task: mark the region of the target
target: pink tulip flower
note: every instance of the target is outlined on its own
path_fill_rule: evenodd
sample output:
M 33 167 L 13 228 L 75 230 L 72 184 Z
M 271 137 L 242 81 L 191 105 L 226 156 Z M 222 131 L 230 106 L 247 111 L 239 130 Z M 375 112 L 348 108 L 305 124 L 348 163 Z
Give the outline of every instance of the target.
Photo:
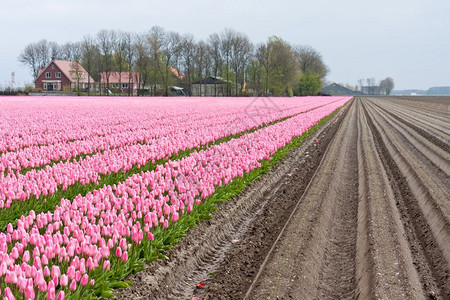
M 82 286 L 86 286 L 88 284 L 89 280 L 89 276 L 86 274 L 84 274 L 81 279 L 80 282 L 80 283 Z
M 73 279 L 70 284 L 69 287 L 69 288 L 71 291 L 75 291 L 77 286 L 75 279 Z
M 128 252 L 126 251 L 124 251 L 121 257 L 121 259 L 124 263 L 125 262 L 128 260 Z
M 59 292 L 56 299 L 59 300 L 65 300 L 65 292 L 63 290 L 59 291 Z
M 66 286 L 68 285 L 68 281 L 69 279 L 67 275 L 66 274 L 62 274 L 64 275 L 61 275 L 60 281 L 60 285 L 62 286 Z

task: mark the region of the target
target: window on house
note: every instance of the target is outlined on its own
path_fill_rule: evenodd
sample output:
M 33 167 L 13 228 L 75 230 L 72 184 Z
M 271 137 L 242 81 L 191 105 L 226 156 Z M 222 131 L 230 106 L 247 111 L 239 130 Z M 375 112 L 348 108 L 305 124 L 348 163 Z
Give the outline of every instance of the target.
M 126 89 L 127 87 L 128 89 L 128 83 L 122 83 L 122 88 Z
M 56 72 L 55 74 L 55 78 L 61 78 L 61 72 Z
M 50 72 L 46 72 L 45 78 L 46 77 L 47 78 L 51 78 L 51 73 Z

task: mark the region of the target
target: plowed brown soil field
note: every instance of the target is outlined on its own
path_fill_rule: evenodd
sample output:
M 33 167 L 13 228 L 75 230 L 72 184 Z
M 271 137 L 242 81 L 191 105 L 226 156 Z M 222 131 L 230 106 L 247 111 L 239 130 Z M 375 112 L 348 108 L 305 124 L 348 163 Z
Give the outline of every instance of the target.
M 420 97 L 404 98 L 392 97 L 388 98 L 356 98 L 349 103 L 332 119 L 272 170 L 249 187 L 237 199 L 221 204 L 211 220 L 200 224 L 167 254 L 170 260 L 153 262 L 142 272 L 130 277 L 136 284 L 116 294 L 121 299 L 293 299 L 450 299 L 450 97 Z

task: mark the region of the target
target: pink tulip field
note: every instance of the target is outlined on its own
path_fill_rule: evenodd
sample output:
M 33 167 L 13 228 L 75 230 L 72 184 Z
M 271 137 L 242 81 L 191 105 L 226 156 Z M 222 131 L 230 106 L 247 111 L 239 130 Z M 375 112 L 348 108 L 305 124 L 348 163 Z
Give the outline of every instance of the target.
M 200 220 L 208 218 L 216 203 L 238 192 L 238 187 L 250 183 L 250 177 L 280 159 L 277 155 L 280 149 L 292 144 L 325 118 L 347 103 L 351 97 L 313 97 L 258 99 L 244 98 L 172 98 L 57 97 L 2 97 L 0 101 L 0 231 L 0 297 L 7 299 L 76 299 L 112 297 L 111 289 L 128 286 L 129 282 L 121 281 L 132 272 L 139 271 L 144 263 L 164 257 L 164 252 Z

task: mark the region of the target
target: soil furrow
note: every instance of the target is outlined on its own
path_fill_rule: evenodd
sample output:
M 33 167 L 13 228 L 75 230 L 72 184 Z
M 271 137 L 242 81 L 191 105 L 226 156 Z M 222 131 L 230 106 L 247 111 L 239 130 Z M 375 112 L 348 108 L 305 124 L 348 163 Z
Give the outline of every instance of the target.
M 373 136 L 363 111 L 363 104 L 359 106 L 358 141 L 359 179 L 359 226 L 358 230 L 357 267 L 358 278 L 361 280 L 358 285 L 358 297 L 362 299 L 424 299 L 418 276 L 414 269 L 412 259 L 410 255 L 409 246 L 404 237 L 404 231 L 398 211 L 395 205 L 395 197 L 373 141 Z M 369 282 L 370 289 L 366 288 Z
M 411 146 L 405 147 L 411 155 L 415 155 L 423 162 L 422 164 L 428 167 L 435 178 L 446 180 L 450 175 L 450 153 L 437 147 L 432 143 L 420 135 L 403 123 L 392 117 L 388 114 L 373 101 L 367 100 L 370 108 L 374 110 L 383 119 L 385 124 L 390 128 L 389 132 L 396 134 L 404 141 L 402 144 L 407 144 Z M 442 186 L 450 185 L 450 181 L 448 182 L 442 182 Z M 429 167 L 430 163 L 435 165 Z
M 382 107 L 383 107 L 391 114 L 396 117 L 403 122 L 408 122 L 412 126 L 418 127 L 421 131 L 426 132 L 428 137 L 433 141 L 438 140 L 437 144 L 441 146 L 448 146 L 448 142 L 450 141 L 449 133 L 450 131 L 450 127 L 444 122 L 449 122 L 449 120 L 439 122 L 435 119 L 430 120 L 426 118 L 420 114 L 411 114 L 404 108 L 406 107 L 389 105 L 387 103 L 383 103 Z M 445 128 L 444 125 L 447 125 Z
M 356 139 L 356 114 L 354 103 L 330 145 L 319 168 L 307 190 L 300 199 L 300 203 L 289 222 L 280 240 L 252 289 L 247 295 L 246 299 L 317 299 L 333 297 L 333 294 L 346 295 L 351 298 L 354 292 L 355 276 L 354 268 L 350 265 L 354 262 L 356 235 L 351 236 L 352 230 L 347 232 L 349 224 L 355 226 L 356 221 L 354 216 L 346 215 L 351 220 L 334 218 L 334 213 L 340 213 L 345 215 L 345 211 L 357 203 L 356 188 L 353 181 L 349 181 L 357 171 L 357 166 L 353 152 Z M 347 268 L 340 270 L 342 274 L 341 279 L 339 273 L 339 262 L 332 262 L 333 256 L 331 252 L 337 248 L 333 243 L 345 244 L 346 251 L 339 253 Z M 353 199 L 343 191 L 347 189 L 355 189 Z M 321 278 L 322 271 L 329 272 L 328 276 Z M 283 289 L 278 288 L 283 285 Z
M 440 290 L 447 284 L 445 269 L 441 269 L 441 264 L 446 262 L 442 258 L 442 253 L 435 245 L 437 244 L 432 234 L 430 234 L 431 230 L 422 210 L 414 198 L 408 185 L 407 178 L 403 176 L 399 168 L 384 144 L 380 133 L 375 128 L 371 119 L 368 116 L 368 123 L 372 130 L 377 151 L 379 152 L 384 166 L 387 171 L 390 182 L 397 201 L 397 206 L 399 210 L 405 231 L 410 247 L 414 265 L 420 277 L 420 282 L 425 294 L 430 299 L 437 299 L 446 293 Z M 442 299 L 447 299 L 448 296 L 442 296 Z
M 329 234 L 319 278 L 318 287 L 317 299 L 335 299 L 337 294 L 342 299 L 355 299 L 356 276 L 355 261 L 356 251 L 357 229 L 358 199 L 358 165 L 357 158 L 354 154 L 356 151 L 356 143 L 350 142 L 345 150 L 345 157 L 342 162 L 345 166 L 341 166 L 342 172 L 337 171 L 341 179 L 341 184 L 336 192 L 339 196 L 333 210 L 332 217 L 328 230 Z M 348 134 L 357 135 L 353 131 Z M 351 136 L 351 140 L 357 136 Z
M 376 127 L 372 116 L 366 110 L 366 114 L 375 139 L 375 143 L 382 160 L 383 164 L 388 171 L 388 175 L 396 198 L 402 221 L 409 244 L 414 266 L 420 277 L 421 285 L 426 295 L 431 299 L 447 299 L 450 297 L 448 265 L 444 253 L 446 250 L 439 247 L 439 243 L 431 232 L 436 231 L 437 216 L 430 215 L 429 210 L 419 203 L 420 199 L 417 199 L 414 195 L 414 188 L 416 188 L 413 181 L 413 176 L 410 172 L 406 174 L 401 170 L 405 171 L 406 161 L 400 159 L 401 155 L 399 152 L 394 152 L 392 148 L 385 144 L 392 139 L 386 139 L 383 135 L 383 131 Z
M 424 113 L 425 112 L 433 117 L 444 119 L 449 117 L 450 111 L 450 105 L 449 101 L 448 96 L 432 96 L 420 97 L 413 96 L 409 97 L 388 97 L 383 99 L 389 100 L 391 102 L 399 103 L 406 107 L 413 109 L 413 108 L 420 113 L 420 112 Z
M 419 127 L 415 125 L 410 121 L 406 120 L 405 115 L 400 113 L 397 111 L 393 112 L 394 110 L 389 107 L 383 106 L 378 103 L 374 101 L 373 103 L 380 109 L 383 110 L 383 113 L 389 115 L 390 118 L 394 119 L 399 122 L 403 123 L 408 128 L 410 128 L 409 132 L 414 135 L 415 135 L 417 139 L 420 139 L 422 144 L 426 144 L 427 147 L 445 160 L 449 163 L 450 159 L 450 145 L 435 137 L 436 131 L 430 133 Z M 416 133 L 412 132 L 415 131 Z
M 441 244 L 442 249 L 450 249 L 450 204 L 448 200 L 450 196 L 450 178 L 441 170 L 449 168 L 447 164 L 438 167 L 431 163 L 429 159 L 418 151 L 414 144 L 411 144 L 402 133 L 401 129 L 388 123 L 384 117 L 367 102 L 366 108 L 374 114 L 374 124 L 378 131 L 382 131 L 382 137 L 386 145 L 391 153 L 395 153 L 394 159 L 401 170 L 404 176 L 408 178 L 409 185 L 414 195 L 427 213 L 430 214 L 430 219 L 439 224 L 435 231 L 441 236 L 440 241 L 446 245 Z M 450 252 L 447 251 L 448 260 L 450 263 Z
M 415 97 L 414 101 L 401 99 L 390 97 L 392 98 L 382 98 L 387 100 L 391 103 L 394 103 L 403 107 L 403 110 L 411 112 L 420 116 L 425 116 L 431 120 L 436 120 L 443 121 L 442 124 L 447 124 L 446 126 L 448 127 L 447 121 L 449 117 L 450 109 L 450 105 L 447 97 L 440 97 L 442 99 L 438 99 L 439 97 L 422 97 L 420 100 Z
M 449 140 L 449 132 L 450 128 L 448 115 L 444 116 L 428 115 L 424 114 L 423 111 L 418 110 L 401 104 L 395 103 L 391 103 L 383 101 L 383 107 L 387 108 L 394 113 L 403 119 L 415 124 L 419 127 L 428 132 L 432 135 L 441 140 L 441 142 L 448 144 Z

